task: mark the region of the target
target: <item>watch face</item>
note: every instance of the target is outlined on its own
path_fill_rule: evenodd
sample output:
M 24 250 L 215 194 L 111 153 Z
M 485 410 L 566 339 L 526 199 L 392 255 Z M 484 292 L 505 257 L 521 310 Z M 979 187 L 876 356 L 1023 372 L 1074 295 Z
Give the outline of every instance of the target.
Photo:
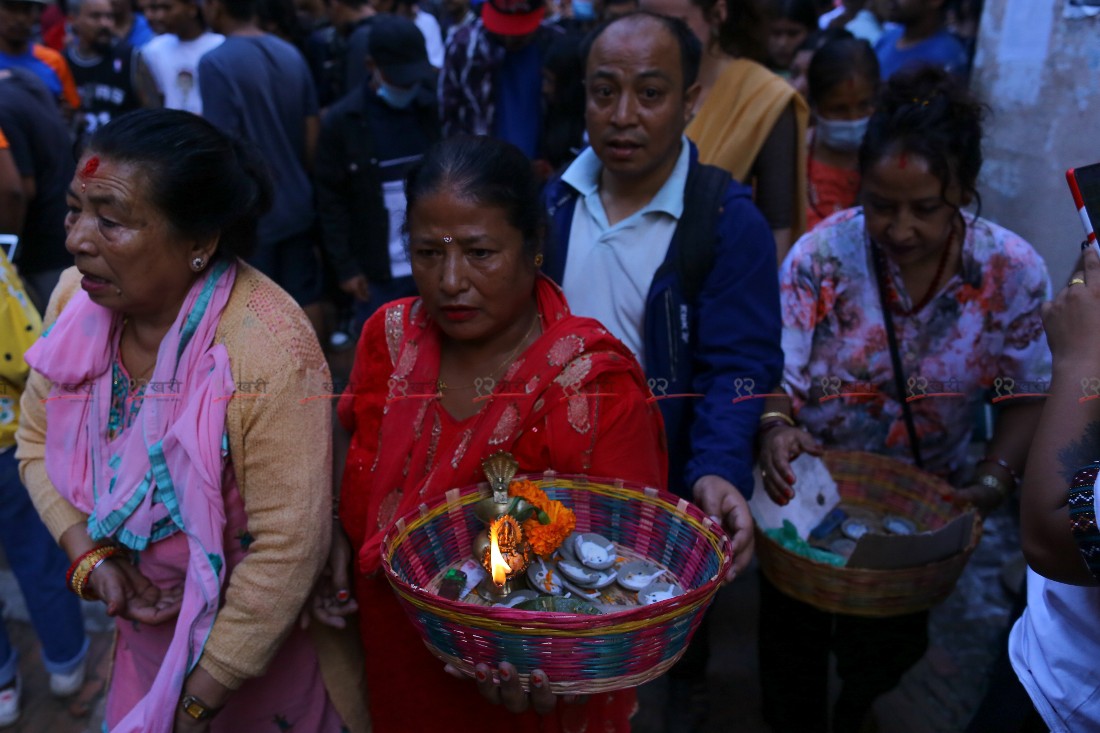
M 182 710 L 195 720 L 202 720 L 208 717 L 209 713 L 202 703 L 192 696 L 187 696 L 181 701 Z

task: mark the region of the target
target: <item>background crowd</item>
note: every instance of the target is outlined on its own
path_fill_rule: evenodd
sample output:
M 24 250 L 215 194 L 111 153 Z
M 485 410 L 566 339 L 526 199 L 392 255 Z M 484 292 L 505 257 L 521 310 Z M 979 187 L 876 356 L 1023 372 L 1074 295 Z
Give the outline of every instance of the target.
M 961 497 L 986 513 L 1018 488 L 1029 452 L 1048 477 L 1061 443 L 1032 439 L 1043 405 L 1026 401 L 1000 409 L 979 463 L 965 456 L 984 392 L 1000 377 L 1025 382 L 1078 379 L 1095 356 L 1057 331 L 1095 290 L 1100 262 L 1084 261 L 1077 293 L 1044 307 L 1053 290 L 1042 261 L 1026 241 L 977 215 L 984 109 L 966 89 L 981 3 L 964 0 L 425 0 L 66 0 L 0 0 L 0 231 L 18 239 L 1 276 L 23 314 L 13 333 L 48 332 L 7 381 L 25 408 L 0 411 L 3 493 L 0 534 L 36 621 L 55 695 L 70 695 L 82 683 L 87 642 L 74 629 L 75 599 L 53 600 L 68 554 L 72 589 L 124 619 L 107 714 L 111 730 L 251 730 L 252 720 L 296 720 L 306 730 L 360 729 L 365 701 L 377 730 L 478 729 L 497 711 L 515 728 L 628 730 L 634 694 L 621 692 L 570 705 L 517 689 L 510 665 L 477 670 L 479 692 L 497 709 L 455 711 L 467 694 L 418 644 L 377 573 L 379 541 L 390 520 L 449 487 L 475 481 L 478 456 L 490 446 L 510 445 L 525 468 L 625 474 L 695 500 L 733 535 L 736 573 L 752 558 L 751 473 L 758 457 L 765 491 L 781 505 L 797 491 L 788 463 L 803 451 L 868 450 L 913 463 L 951 481 Z M 761 672 L 766 720 L 777 731 L 864 731 L 872 704 L 925 652 L 928 614 L 869 620 L 822 613 L 761 579 Z M 1045 524 L 1029 527 L 1027 553 L 1041 573 L 1013 639 L 1012 660 L 1037 709 L 1021 725 L 1077 728 L 1100 714 L 1064 688 L 1057 664 L 1086 620 L 1057 611 L 1060 603 L 1097 604 L 1092 590 L 1065 592 L 1062 583 L 1090 583 L 1071 537 Z M 693 729 L 705 721 L 706 624 L 671 676 L 668 730 Z M 331 419 L 301 404 L 335 390 L 316 345 L 358 347 L 335 438 L 339 513 L 328 526 Z M 316 617 L 337 628 L 358 608 L 364 662 L 319 631 L 289 631 L 310 590 Z M 227 375 L 263 383 L 264 409 L 233 403 L 198 420 L 188 402 L 220 393 Z M 967 400 L 909 406 L 903 376 L 962 382 Z M 14 652 L 0 635 L 0 726 L 18 719 L 20 687 Z M 819 387 L 829 374 L 881 389 L 880 404 L 825 404 Z M 308 462 L 294 462 L 296 434 L 264 422 L 274 409 L 293 410 L 301 431 L 327 447 Z M 172 491 L 181 475 L 223 512 L 223 528 Z M 145 389 L 203 371 L 182 381 L 183 403 L 151 410 Z M 86 382 L 103 388 L 111 400 L 64 403 L 57 390 Z M 416 683 L 433 691 L 440 706 L 409 710 L 399 692 Z M 502 394 L 482 405 L 483 383 L 522 384 L 535 405 Z M 1065 502 L 1043 494 L 1035 512 L 1054 523 L 1067 519 Z M 831 652 L 845 687 L 830 713 L 826 683 Z M 265 592 L 279 567 L 305 580 L 274 596 Z M 74 434 L 88 465 L 56 459 Z M 771 391 L 770 400 L 735 400 L 745 383 Z M 433 384 L 430 400 L 404 400 L 411 385 Z M 1073 487 L 1090 504 L 1096 468 Z M 122 562 L 112 538 L 142 558 L 142 567 Z M 1038 624 L 1065 624 L 1066 634 L 1037 635 Z M 179 463 L 164 445 L 202 460 Z M 364 669 L 371 698 L 355 695 Z M 257 613 L 270 622 L 246 639 Z M 46 526 L 33 518 L 24 482 Z M 102 435 L 76 429 L 101 420 Z M 85 280 L 63 273 L 76 260 Z

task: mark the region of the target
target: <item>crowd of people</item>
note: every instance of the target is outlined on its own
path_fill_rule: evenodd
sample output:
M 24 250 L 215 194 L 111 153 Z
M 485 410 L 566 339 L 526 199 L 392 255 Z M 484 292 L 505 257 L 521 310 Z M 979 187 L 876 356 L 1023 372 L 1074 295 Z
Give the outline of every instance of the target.
M 1029 601 L 1011 636 L 1010 658 L 1033 704 L 1019 730 L 1096 730 L 1100 713 L 1088 652 L 1095 647 L 1096 577 L 1097 406 L 1072 395 L 1100 364 L 1100 353 L 1069 326 L 1097 321 L 1100 254 L 1090 251 L 1056 299 L 1042 258 L 1021 237 L 979 216 L 984 107 L 966 88 L 980 3 L 945 0 L 441 0 L 149 0 L 139 7 L 126 0 L 0 0 L 0 232 L 5 365 L 0 371 L 0 540 L 29 603 L 54 695 L 70 696 L 83 684 L 87 646 L 76 598 L 101 603 L 118 622 L 103 725 L 112 732 L 414 730 L 628 731 L 637 704 L 633 690 L 561 699 L 537 670 L 526 692 L 509 661 L 477 666 L 473 682 L 426 651 L 380 572 L 381 539 L 397 518 L 480 478 L 480 460 L 499 449 L 513 453 L 522 470 L 611 476 L 668 489 L 720 521 L 733 541 L 731 579 L 748 568 L 755 548 L 749 501 L 757 468 L 767 495 L 782 506 L 799 490 L 790 463 L 803 452 L 864 450 L 913 464 L 952 483 L 959 500 L 987 514 L 1020 489 Z M 926 651 L 928 612 L 870 619 L 822 611 L 760 577 L 759 656 L 764 718 L 776 733 L 859 733 L 873 721 L 871 707 Z M 707 619 L 671 672 L 666 730 L 700 730 L 706 718 Z M 1050 396 L 1001 405 L 980 462 L 968 459 L 977 414 L 996 380 L 1050 384 Z M 0 726 L 20 718 L 18 658 L 0 629 Z M 959 384 L 960 399 L 909 401 L 907 378 Z M 871 386 L 872 400 L 824 400 L 821 386 L 828 380 Z M 355 348 L 349 382 L 334 381 L 322 349 Z M 835 654 L 842 690 L 830 705 L 828 655 Z M 409 705 L 413 688 L 432 704 Z

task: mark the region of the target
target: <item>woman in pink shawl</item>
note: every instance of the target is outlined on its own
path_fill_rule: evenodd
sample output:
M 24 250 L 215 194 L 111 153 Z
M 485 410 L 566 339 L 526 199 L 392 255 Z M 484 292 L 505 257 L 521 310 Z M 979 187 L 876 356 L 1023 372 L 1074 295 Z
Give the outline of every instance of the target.
M 299 631 L 294 622 L 326 555 L 330 528 L 330 388 L 324 358 L 303 312 L 276 285 L 238 258 L 254 243 L 257 217 L 268 207 L 271 185 L 246 154 L 208 123 L 188 113 L 160 110 L 127 114 L 95 133 L 68 192 L 67 247 L 76 260 L 51 297 L 45 335 L 25 355 L 34 370 L 24 395 L 18 454 L 26 484 L 43 519 L 73 562 L 68 585 L 81 597 L 102 601 L 119 622 L 104 727 L 113 733 L 289 730 L 326 733 L 367 728 L 355 674 L 355 643 L 325 644 L 324 630 Z M 316 441 L 314 450 L 302 450 L 303 434 Z M 328 689 L 324 680 L 339 680 L 340 689 Z

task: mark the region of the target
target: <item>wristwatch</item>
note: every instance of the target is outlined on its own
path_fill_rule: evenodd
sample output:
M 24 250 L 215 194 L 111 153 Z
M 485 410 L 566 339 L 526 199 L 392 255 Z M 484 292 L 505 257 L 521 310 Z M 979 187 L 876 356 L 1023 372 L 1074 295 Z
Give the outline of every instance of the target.
M 203 721 L 211 719 L 219 712 L 220 708 L 212 708 L 198 698 L 193 695 L 188 694 L 183 696 L 180 702 L 180 707 L 188 716 L 197 721 Z

